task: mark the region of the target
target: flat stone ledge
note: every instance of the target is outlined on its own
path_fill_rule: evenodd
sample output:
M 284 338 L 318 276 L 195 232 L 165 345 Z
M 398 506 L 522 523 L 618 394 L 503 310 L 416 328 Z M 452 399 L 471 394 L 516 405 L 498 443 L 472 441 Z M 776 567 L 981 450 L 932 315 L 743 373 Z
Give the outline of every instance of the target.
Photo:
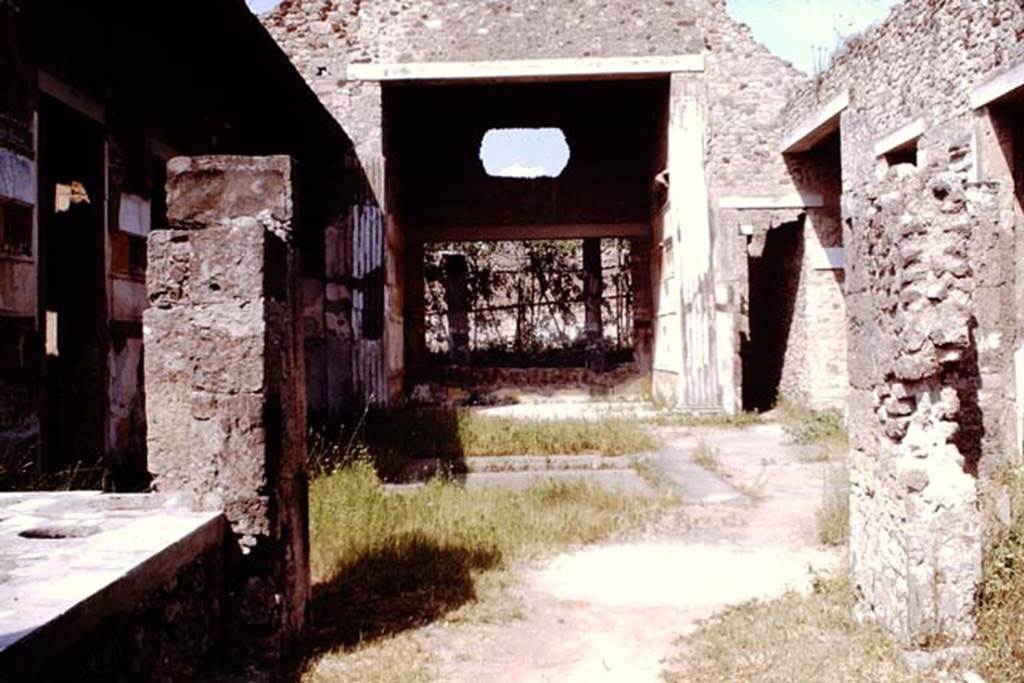
M 983 83 L 973 89 L 971 96 L 971 109 L 979 109 L 992 103 L 1024 87 L 1024 63 L 1021 63 L 991 77 Z
M 724 196 L 719 201 L 719 208 L 726 209 L 749 210 L 768 210 L 791 209 L 821 208 L 825 206 L 823 197 L 816 193 L 806 192 L 775 196 Z
M 130 612 L 142 598 L 164 586 L 180 571 L 223 542 L 225 531 L 223 514 L 190 512 L 156 494 L 106 495 L 96 492 L 0 494 L 0 668 L 14 680 L 31 679 L 112 616 Z
M 874 152 L 876 157 L 881 157 L 910 143 L 921 137 L 924 133 L 926 129 L 926 125 L 923 119 L 917 119 L 903 126 L 889 134 L 879 139 L 874 146 Z
M 786 137 L 781 151 L 785 154 L 799 153 L 808 151 L 831 133 L 838 129 L 841 115 L 850 104 L 850 95 L 848 90 L 844 90 L 824 104 L 797 125 L 791 134 Z

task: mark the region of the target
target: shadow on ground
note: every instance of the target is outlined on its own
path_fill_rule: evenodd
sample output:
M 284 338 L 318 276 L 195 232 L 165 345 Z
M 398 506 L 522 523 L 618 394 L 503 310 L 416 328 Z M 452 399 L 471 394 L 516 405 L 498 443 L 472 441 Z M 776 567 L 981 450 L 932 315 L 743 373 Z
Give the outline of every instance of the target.
M 316 420 L 309 439 L 310 467 L 311 472 L 327 471 L 361 457 L 370 458 L 382 480 L 392 482 L 408 479 L 407 467 L 412 459 L 435 459 L 445 464 L 445 471 L 459 471 L 464 468 L 465 451 L 460 430 L 460 417 L 457 410 L 438 407 L 423 408 L 386 409 L 374 408 L 358 413 Z
M 422 535 L 412 534 L 389 541 L 387 547 L 378 549 L 339 569 L 333 578 L 314 587 L 300 659 L 296 664 L 297 673 L 304 671 L 323 654 L 348 649 L 431 623 L 476 598 L 473 572 L 496 567 L 502 561 L 499 551 L 437 545 Z

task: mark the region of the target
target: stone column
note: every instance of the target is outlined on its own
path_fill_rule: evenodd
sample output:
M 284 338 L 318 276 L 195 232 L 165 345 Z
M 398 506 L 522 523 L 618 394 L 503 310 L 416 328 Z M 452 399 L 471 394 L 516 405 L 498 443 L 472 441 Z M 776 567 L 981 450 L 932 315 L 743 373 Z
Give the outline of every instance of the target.
M 603 335 L 602 309 L 603 287 L 601 240 L 597 238 L 583 240 L 584 290 L 585 317 L 586 363 L 588 368 L 600 372 L 607 369 L 607 355 Z
M 305 445 L 306 412 L 297 253 L 293 240 L 292 165 L 288 157 L 202 157 L 174 159 L 168 164 L 168 229 L 152 233 L 149 239 L 148 308 L 144 316 L 146 391 L 149 463 L 155 488 L 205 510 L 224 510 L 240 550 L 228 582 L 232 591 L 226 611 L 239 621 L 231 626 L 243 655 L 273 662 L 285 651 L 302 628 L 310 587 L 308 549 L 308 514 Z
M 669 129 L 668 133 L 669 209 L 666 218 L 665 235 L 671 237 L 675 246 L 672 251 L 678 291 L 665 295 L 678 297 L 678 344 L 668 344 L 673 353 L 681 353 L 678 393 L 680 407 L 689 409 L 734 411 L 731 364 L 732 349 L 720 349 L 720 341 L 729 348 L 733 338 L 728 330 L 731 314 L 719 311 L 719 294 L 716 290 L 715 245 L 712 234 L 705 156 L 707 95 L 702 75 L 676 73 L 671 75 Z
M 449 331 L 449 360 L 456 365 L 468 365 L 470 361 L 469 299 L 467 278 L 468 268 L 465 256 L 460 254 L 449 254 L 444 257 L 446 280 L 445 290 Z

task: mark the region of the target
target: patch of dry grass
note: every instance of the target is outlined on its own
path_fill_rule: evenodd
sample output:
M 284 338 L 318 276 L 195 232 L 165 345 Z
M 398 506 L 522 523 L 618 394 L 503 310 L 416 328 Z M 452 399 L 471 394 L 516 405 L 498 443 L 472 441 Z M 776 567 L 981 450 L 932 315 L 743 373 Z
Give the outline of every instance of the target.
M 837 547 L 847 545 L 849 538 L 850 501 L 850 493 L 849 474 L 845 468 L 837 471 L 827 470 L 823 482 L 823 499 L 821 508 L 816 512 L 816 522 L 819 541 L 825 545 Z
M 699 441 L 692 454 L 693 459 L 696 464 L 713 473 L 720 475 L 723 473 L 722 467 L 719 461 L 717 450 L 703 441 Z
M 310 492 L 311 559 L 315 586 L 306 663 L 320 662 L 307 671 L 310 680 L 363 680 L 358 672 L 347 670 L 343 661 L 352 661 L 357 668 L 364 651 L 392 642 L 395 649 L 410 646 L 396 635 L 442 619 L 485 620 L 514 618 L 515 610 L 506 605 L 477 605 L 482 585 L 487 594 L 494 594 L 493 583 L 517 561 L 549 554 L 573 545 L 595 542 L 651 522 L 677 503 L 671 496 L 628 493 L 607 489 L 586 480 L 547 482 L 520 491 L 497 488 L 468 489 L 440 479 L 405 493 L 387 492 L 369 462 L 357 461 L 313 480 Z M 416 680 L 430 670 L 429 661 L 416 659 L 407 679 L 401 665 L 395 670 L 403 675 L 368 680 Z M 392 657 L 396 651 L 389 646 L 383 656 Z
M 644 417 L 643 421 L 654 426 L 663 427 L 696 428 L 743 428 L 763 423 L 762 417 L 758 414 L 751 412 L 739 412 L 733 415 L 719 414 L 704 414 L 684 413 L 665 410 L 648 417 Z
M 856 623 L 852 615 L 854 599 L 848 578 L 816 578 L 813 592 L 808 595 L 790 593 L 776 600 L 751 602 L 727 609 L 708 620 L 695 632 L 677 642 L 677 653 L 667 664 L 663 677 L 669 683 L 819 683 L 823 681 L 907 683 L 924 683 L 922 679 L 906 669 L 897 650 L 878 627 Z
M 471 409 L 418 408 L 398 410 L 370 410 L 343 423 L 319 428 L 312 433 L 310 441 L 311 460 L 314 470 L 325 470 L 350 461 L 353 455 L 366 456 L 373 460 L 382 474 L 389 478 L 401 471 L 403 464 L 414 458 L 434 458 L 453 461 L 466 457 L 480 456 L 597 454 L 613 456 L 657 450 L 661 444 L 649 427 L 635 420 L 621 417 L 607 417 L 599 420 L 573 419 L 524 419 L 484 415 Z
M 1014 518 L 1010 526 L 992 537 L 985 553 L 982 584 L 978 599 L 976 614 L 978 625 L 978 640 L 982 649 L 976 665 L 988 681 L 1024 681 L 1024 480 L 1014 476 L 1010 486 L 1013 497 Z

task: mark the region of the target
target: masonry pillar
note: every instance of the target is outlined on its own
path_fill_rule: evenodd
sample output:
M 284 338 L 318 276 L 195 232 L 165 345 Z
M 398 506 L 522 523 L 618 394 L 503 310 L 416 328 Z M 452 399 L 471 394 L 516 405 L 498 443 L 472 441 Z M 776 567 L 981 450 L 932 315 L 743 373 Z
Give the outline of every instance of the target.
M 287 649 L 302 628 L 309 591 L 307 483 L 305 465 L 306 412 L 297 253 L 293 240 L 292 163 L 287 157 L 224 157 L 175 158 L 168 165 L 168 228 L 149 235 L 148 309 L 144 316 L 146 391 L 149 463 L 156 490 L 174 495 L 200 509 L 225 511 L 239 549 L 229 581 L 228 612 L 239 621 L 231 626 L 244 656 L 272 663 Z
M 668 142 L 669 208 L 666 218 L 666 233 L 679 246 L 672 251 L 679 290 L 670 295 L 678 297 L 680 372 L 678 379 L 678 398 L 681 408 L 699 410 L 723 409 L 729 413 L 735 410 L 731 377 L 731 333 L 729 329 L 730 313 L 724 311 L 726 293 L 716 288 L 715 251 L 710 213 L 706 167 L 706 91 L 702 75 L 676 73 L 671 75 Z
M 449 331 L 449 355 L 451 363 L 458 365 L 468 365 L 470 361 L 469 330 L 469 321 L 468 268 L 465 256 L 460 254 L 449 254 L 444 257 L 446 280 L 445 290 Z
M 602 267 L 601 240 L 596 238 L 590 238 L 583 240 L 584 289 L 585 319 L 586 363 L 588 368 L 597 371 L 605 371 L 607 364 L 607 357 L 604 341 L 602 315 L 603 281 Z

